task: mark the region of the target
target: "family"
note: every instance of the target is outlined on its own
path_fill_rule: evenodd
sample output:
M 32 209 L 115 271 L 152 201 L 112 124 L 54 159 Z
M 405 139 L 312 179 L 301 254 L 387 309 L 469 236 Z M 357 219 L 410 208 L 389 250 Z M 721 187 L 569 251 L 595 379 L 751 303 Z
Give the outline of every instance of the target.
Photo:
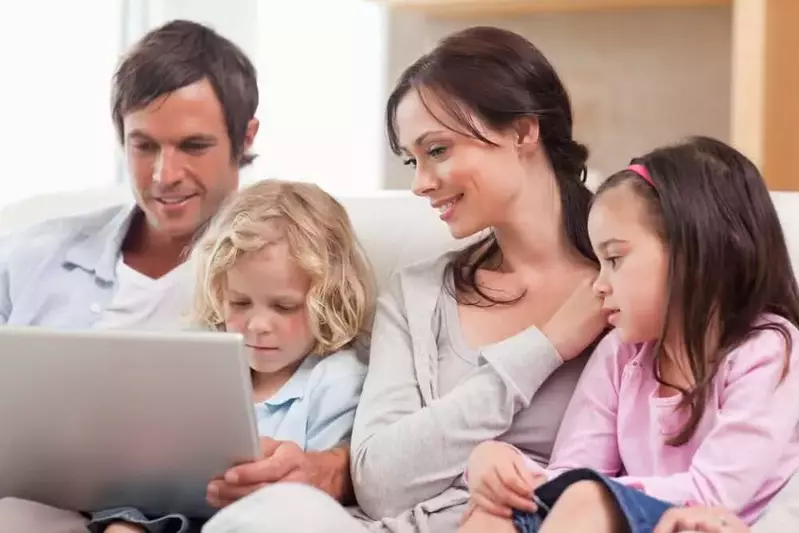
M 758 168 L 733 148 L 712 138 L 694 137 L 642 154 L 592 192 L 584 185 L 588 149 L 573 139 L 570 99 L 554 68 L 534 45 L 516 33 L 489 27 L 470 28 L 450 35 L 404 71 L 386 102 L 386 128 L 391 149 L 410 169 L 413 193 L 428 199 L 456 239 L 483 235 L 461 249 L 396 271 L 386 293 L 377 295 L 373 276 L 343 206 L 316 185 L 269 179 L 239 189 L 239 170 L 253 160 L 258 90 L 254 65 L 234 44 L 201 24 L 175 20 L 145 35 L 123 59 L 113 80 L 112 115 L 135 192 L 135 206 L 122 206 L 40 224 L 0 240 L 0 324 L 80 328 L 182 329 L 188 313 L 194 327 L 243 333 L 248 350 L 263 457 L 209 479 L 206 499 L 220 511 L 205 524 L 181 515 L 146 516 L 132 507 L 86 513 L 13 498 L 0 499 L 0 531 L 72 532 L 240 532 L 433 533 L 478 532 L 781 533 L 799 529 L 799 296 L 781 227 Z

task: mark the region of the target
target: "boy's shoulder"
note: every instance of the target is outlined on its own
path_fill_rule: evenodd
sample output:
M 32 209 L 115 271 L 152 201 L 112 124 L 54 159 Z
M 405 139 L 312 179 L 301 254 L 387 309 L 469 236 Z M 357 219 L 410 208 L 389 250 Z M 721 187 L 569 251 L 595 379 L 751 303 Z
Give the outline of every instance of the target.
M 355 349 L 347 347 L 324 357 L 319 357 L 311 373 L 310 382 L 318 384 L 349 378 L 363 378 L 367 370 L 367 365 L 363 363 L 357 354 Z
M 367 370 L 367 366 L 358 358 L 354 350 L 346 348 L 324 357 L 313 356 L 316 360 L 314 367 L 310 371 L 306 384 L 307 398 L 311 413 L 316 413 L 316 417 L 323 413 L 342 405 L 348 405 L 357 400 L 361 393 Z

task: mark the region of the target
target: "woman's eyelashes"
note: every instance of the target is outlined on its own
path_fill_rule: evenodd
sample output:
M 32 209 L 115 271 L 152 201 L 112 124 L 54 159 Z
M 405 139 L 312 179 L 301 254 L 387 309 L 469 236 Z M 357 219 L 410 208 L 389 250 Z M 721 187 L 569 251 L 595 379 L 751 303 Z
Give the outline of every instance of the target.
M 425 152 L 425 156 L 432 159 L 440 160 L 446 155 L 447 151 L 447 147 L 442 145 L 433 145 Z M 403 159 L 403 165 L 409 166 L 416 169 L 417 163 L 416 158 L 410 156 Z
M 446 147 L 441 145 L 437 145 L 430 148 L 427 152 L 428 156 L 435 159 L 439 159 L 443 157 L 446 153 Z

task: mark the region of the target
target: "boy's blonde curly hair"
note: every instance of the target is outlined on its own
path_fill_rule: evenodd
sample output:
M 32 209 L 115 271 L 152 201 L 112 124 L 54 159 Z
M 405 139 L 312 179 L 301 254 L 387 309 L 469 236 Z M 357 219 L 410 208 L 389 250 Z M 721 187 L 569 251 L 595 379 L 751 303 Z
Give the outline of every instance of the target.
M 296 263 L 312 280 L 306 301 L 311 331 L 316 341 L 311 352 L 317 355 L 327 355 L 350 344 L 355 340 L 369 333 L 375 302 L 375 283 L 372 270 L 358 242 L 346 211 L 340 203 L 315 184 L 268 179 L 249 186 L 237 192 L 224 204 L 192 251 L 191 259 L 198 269 L 192 321 L 211 330 L 224 331 L 223 304 L 227 272 L 243 254 L 256 252 L 273 242 L 276 228 L 288 245 L 290 255 Z

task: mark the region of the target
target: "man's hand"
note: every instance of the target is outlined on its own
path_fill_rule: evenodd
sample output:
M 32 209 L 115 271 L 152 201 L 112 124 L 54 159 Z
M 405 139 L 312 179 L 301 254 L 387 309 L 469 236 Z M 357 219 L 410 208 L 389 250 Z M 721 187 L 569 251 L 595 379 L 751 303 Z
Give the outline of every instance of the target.
M 468 481 L 470 493 L 470 507 L 475 507 L 494 515 L 507 518 L 511 517 L 513 508 L 534 513 L 538 509 L 532 499 L 534 490 L 547 481 L 544 474 L 532 472 L 525 463 L 523 456 L 511 446 L 501 442 L 488 441 L 477 446 L 470 456 L 468 464 Z
M 339 448 L 325 452 L 305 452 L 291 441 L 279 441 L 264 437 L 261 441 L 262 459 L 233 467 L 226 472 L 222 478 L 213 480 L 208 486 L 207 497 L 209 504 L 216 507 L 223 507 L 268 485 L 280 482 L 292 482 L 308 484 L 326 492 L 338 500 L 345 502 L 352 492 L 349 474 L 349 454 L 345 448 Z

